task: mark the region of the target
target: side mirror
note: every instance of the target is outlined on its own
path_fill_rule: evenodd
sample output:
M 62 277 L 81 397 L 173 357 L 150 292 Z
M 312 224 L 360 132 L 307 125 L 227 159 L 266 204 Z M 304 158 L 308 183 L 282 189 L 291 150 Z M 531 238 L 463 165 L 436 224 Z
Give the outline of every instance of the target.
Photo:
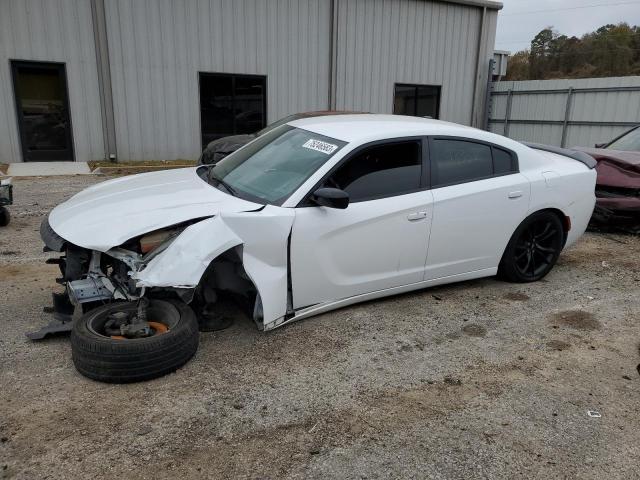
M 349 194 L 342 190 L 335 188 L 318 188 L 310 198 L 318 205 L 330 208 L 345 209 L 349 206 Z
M 597 143 L 596 145 L 595 143 L 595 148 L 600 149 L 604 148 L 607 144 L 605 143 Z

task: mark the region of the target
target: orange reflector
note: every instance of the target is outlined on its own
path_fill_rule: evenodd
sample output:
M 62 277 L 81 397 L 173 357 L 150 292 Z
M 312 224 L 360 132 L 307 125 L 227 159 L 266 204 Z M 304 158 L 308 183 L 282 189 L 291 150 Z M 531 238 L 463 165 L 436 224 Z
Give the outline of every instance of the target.
M 157 334 L 161 334 L 167 332 L 169 328 L 165 325 L 161 323 L 157 322 L 148 322 L 149 326 L 155 330 Z

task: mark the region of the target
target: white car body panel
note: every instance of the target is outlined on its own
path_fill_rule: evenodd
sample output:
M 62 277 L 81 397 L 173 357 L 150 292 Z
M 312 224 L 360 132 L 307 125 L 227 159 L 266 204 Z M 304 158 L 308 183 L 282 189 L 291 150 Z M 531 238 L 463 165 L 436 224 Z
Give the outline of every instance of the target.
M 232 248 L 241 245 L 244 268 L 261 295 L 265 329 L 269 329 L 269 324 L 285 315 L 287 302 L 287 241 L 294 216 L 293 210 L 269 206 L 258 212 L 225 213 L 190 226 L 160 254 L 151 260 L 143 270 L 135 273 L 133 277 L 141 287 L 165 287 L 192 288 L 198 284 L 208 266 L 219 255 Z
M 512 174 L 466 183 L 433 189 L 434 207 L 431 237 L 425 271 L 424 281 L 497 266 L 511 236 L 517 227 L 526 216 L 529 207 L 530 193 L 529 181 L 522 174 Z
M 212 216 L 222 212 L 238 212 L 259 209 L 261 205 L 231 196 L 211 186 L 197 176 L 196 168 L 185 168 L 146 173 L 109 180 L 87 188 L 53 209 L 49 217 L 50 224 L 57 234 L 76 245 L 92 250 L 104 252 L 136 236 L 196 218 Z
M 430 286 L 496 274 L 501 255 L 514 230 L 529 214 L 544 209 L 556 209 L 572 221 L 566 244 L 571 246 L 584 232 L 594 207 L 596 172 L 578 161 L 556 154 L 537 151 L 496 134 L 444 122 L 410 117 L 359 114 L 299 119 L 288 125 L 349 143 L 312 174 L 281 206 L 265 205 L 236 198 L 199 179 L 195 168 L 163 171 L 112 180 L 86 189 L 52 210 L 48 223 L 61 238 L 86 249 L 106 252 L 140 235 L 191 220 L 202 219 L 184 229 L 165 249 L 131 274 L 139 287 L 193 288 L 199 284 L 206 269 L 222 252 L 241 247 L 243 267 L 260 295 L 265 330 L 346 305 Z M 519 173 L 381 199 L 352 203 L 344 210 L 321 207 L 298 206 L 320 180 L 349 153 L 367 142 L 413 136 L 452 136 L 485 141 L 511 150 L 518 155 Z
M 422 281 L 427 251 L 432 210 L 432 192 L 427 190 L 394 197 L 354 203 L 344 210 L 321 207 L 297 208 L 292 235 L 291 263 L 293 290 L 293 307 L 297 308 Z

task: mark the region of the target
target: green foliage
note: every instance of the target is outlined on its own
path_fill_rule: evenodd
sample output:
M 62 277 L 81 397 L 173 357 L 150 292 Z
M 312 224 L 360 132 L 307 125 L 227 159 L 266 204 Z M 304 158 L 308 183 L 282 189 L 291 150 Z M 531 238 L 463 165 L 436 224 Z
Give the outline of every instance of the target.
M 537 34 L 531 42 L 530 49 L 515 53 L 509 60 L 506 80 L 602 77 L 636 75 L 640 74 L 640 26 L 631 27 L 626 22 L 615 25 L 610 24 L 601 27 L 594 32 L 588 33 L 579 38 L 559 34 L 550 27 L 544 29 Z

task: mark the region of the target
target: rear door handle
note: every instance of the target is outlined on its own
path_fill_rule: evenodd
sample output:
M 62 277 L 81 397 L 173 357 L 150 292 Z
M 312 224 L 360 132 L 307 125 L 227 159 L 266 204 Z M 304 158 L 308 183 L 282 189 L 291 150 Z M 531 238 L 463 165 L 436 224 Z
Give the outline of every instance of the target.
M 522 197 L 523 193 L 522 191 L 513 191 L 508 194 L 508 198 L 511 199 L 515 199 L 521 197 Z
M 408 215 L 407 218 L 410 221 L 415 221 L 423 219 L 427 217 L 427 212 L 425 211 L 418 211 L 420 212 L 415 212 Z

